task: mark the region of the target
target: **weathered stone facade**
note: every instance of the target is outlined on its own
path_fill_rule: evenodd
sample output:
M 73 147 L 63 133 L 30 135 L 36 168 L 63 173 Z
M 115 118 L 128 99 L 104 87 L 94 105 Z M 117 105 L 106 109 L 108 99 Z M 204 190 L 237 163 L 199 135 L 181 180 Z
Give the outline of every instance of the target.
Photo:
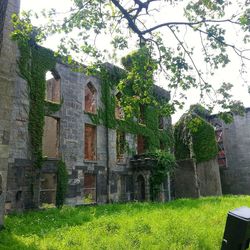
M 0 28 L 0 84 L 1 88 L 0 95 L 0 158 L 0 177 L 1 181 L 0 183 L 1 187 L 0 198 L 0 228 L 3 223 L 3 215 L 4 203 L 6 194 L 8 166 L 11 165 L 10 152 L 11 116 L 13 105 L 13 99 L 14 85 L 16 81 L 16 55 L 17 51 L 16 49 L 16 45 L 10 41 L 9 37 L 12 29 L 10 18 L 13 12 L 18 12 L 20 3 L 18 0 L 11 0 L 7 1 L 1 1 L 0 8 L 1 25 Z
M 234 115 L 234 121 L 230 124 L 226 124 L 215 116 L 211 116 L 211 123 L 216 127 L 218 131 L 221 131 L 221 137 L 220 141 L 221 145 L 221 151 L 225 157 L 223 166 L 220 167 L 221 180 L 222 186 L 222 190 L 223 194 L 250 194 L 250 156 L 249 152 L 250 138 L 250 109 L 247 108 L 244 116 Z
M 68 65 L 58 62 L 52 72 L 60 83 L 60 88 L 57 94 L 63 101 L 61 109 L 50 117 L 45 118 L 50 122 L 46 129 L 47 137 L 44 142 L 48 144 L 47 152 L 48 158 L 44 163 L 41 171 L 34 169 L 32 165 L 29 133 L 28 128 L 29 101 L 27 83 L 17 73 L 18 69 L 16 63 L 19 53 L 16 45 L 10 41 L 9 35 L 11 30 L 10 19 L 10 13 L 19 11 L 19 1 L 12 1 L 6 2 L 6 21 L 1 33 L 3 34 L 2 50 L 0 60 L 0 84 L 1 88 L 0 99 L 1 108 L 0 113 L 0 193 L 1 204 L 0 211 L 3 211 L 3 202 L 7 212 L 24 210 L 37 207 L 43 203 L 55 203 L 57 161 L 61 158 L 65 161 L 69 176 L 68 189 L 66 204 L 78 205 L 88 203 L 123 202 L 133 200 L 150 200 L 149 182 L 151 171 L 143 166 L 139 169 L 130 164 L 132 153 L 125 153 L 123 159 L 117 159 L 116 144 L 117 131 L 100 125 L 94 125 L 84 107 L 86 99 L 85 93 L 87 84 L 91 83 L 96 92 L 96 108 L 102 107 L 101 96 L 101 83 L 96 77 L 87 76 L 82 73 L 73 72 Z M 87 160 L 85 156 L 86 152 L 86 126 L 93 126 L 96 133 L 95 159 Z M 137 143 L 137 135 L 126 133 L 125 138 L 128 147 L 136 153 Z M 169 200 L 169 185 L 167 179 L 162 186 L 161 200 Z M 163 118 L 163 129 L 167 129 L 171 124 L 171 120 Z M 162 92 L 169 98 L 169 93 L 155 86 L 155 90 Z M 1 5 L 1 9 L 3 16 L 5 8 Z M 51 79 L 50 85 L 54 83 Z

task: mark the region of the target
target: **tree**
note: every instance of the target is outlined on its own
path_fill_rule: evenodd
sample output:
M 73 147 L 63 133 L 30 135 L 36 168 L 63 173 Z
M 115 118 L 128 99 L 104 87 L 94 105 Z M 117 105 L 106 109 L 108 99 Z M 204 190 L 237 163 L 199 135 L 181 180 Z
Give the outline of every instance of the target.
M 68 63 L 72 63 L 72 53 L 80 62 L 83 57 L 78 55 L 83 53 L 95 58 L 98 64 L 111 57 L 110 51 L 128 50 L 129 45 L 134 39 L 139 47 L 147 47 L 151 56 L 158 66 L 158 70 L 167 80 L 167 86 L 174 94 L 179 89 L 179 96 L 174 95 L 167 110 L 171 113 L 175 112 L 176 106 L 182 107 L 186 97 L 185 92 L 192 88 L 199 89 L 201 101 L 210 99 L 206 106 L 211 109 L 217 104 L 224 110 L 242 111 L 242 102 L 232 100 L 230 93 L 232 83 L 223 82 L 217 88 L 205 78 L 203 64 L 207 65 L 212 76 L 219 67 L 225 67 L 230 61 L 229 55 L 231 51 L 241 59 L 241 72 L 245 72 L 246 64 L 250 59 L 249 51 L 246 47 L 250 40 L 250 10 L 248 1 L 239 0 L 236 4 L 228 0 L 195 0 L 191 1 L 173 0 L 85 0 L 72 0 L 72 8 L 64 15 L 63 21 L 55 21 L 58 14 L 55 9 L 42 13 L 50 21 L 37 29 L 43 33 L 44 37 L 57 33 L 66 34 L 61 40 L 57 53 L 66 58 Z M 151 21 L 160 13 L 160 9 L 168 8 L 177 9 L 185 5 L 183 21 L 165 19 L 160 22 Z M 239 30 L 244 46 L 235 44 L 227 35 L 227 31 L 231 26 Z M 98 37 L 102 38 L 109 36 L 113 50 L 98 47 Z M 199 37 L 199 41 L 193 47 L 191 39 L 185 41 L 184 35 L 188 33 L 192 33 Z M 198 61 L 195 57 L 195 46 L 202 50 Z

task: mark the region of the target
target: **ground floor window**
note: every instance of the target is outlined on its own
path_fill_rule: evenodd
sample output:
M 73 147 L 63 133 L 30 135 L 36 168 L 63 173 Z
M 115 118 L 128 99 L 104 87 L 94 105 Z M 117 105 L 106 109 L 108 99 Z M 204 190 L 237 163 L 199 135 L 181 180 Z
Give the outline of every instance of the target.
M 84 195 L 84 203 L 95 203 L 96 201 L 96 175 L 92 174 L 84 174 L 84 187 L 83 191 Z
M 40 196 L 40 205 L 45 204 L 55 204 L 56 200 L 56 192 L 57 180 L 56 173 L 42 173 L 41 176 Z

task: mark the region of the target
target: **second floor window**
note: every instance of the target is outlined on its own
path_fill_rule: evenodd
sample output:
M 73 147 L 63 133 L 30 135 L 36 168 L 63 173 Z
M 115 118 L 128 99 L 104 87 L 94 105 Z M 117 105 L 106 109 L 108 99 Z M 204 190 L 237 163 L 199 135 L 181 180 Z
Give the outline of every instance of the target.
M 51 158 L 58 158 L 59 154 L 59 119 L 53 118 L 54 117 L 45 116 L 45 121 L 43 139 L 43 155 L 48 157 Z
M 138 135 L 137 138 L 137 154 L 140 154 L 138 155 L 145 153 L 146 149 L 146 138 L 144 136 L 140 135 Z
M 55 77 L 51 71 L 48 71 L 46 74 L 46 85 L 45 100 L 48 101 L 53 102 L 60 103 L 61 95 L 61 83 L 59 75 L 58 75 Z
M 97 92 L 95 88 L 92 83 L 89 82 L 86 86 L 85 89 L 85 105 L 84 110 L 87 112 L 92 113 L 96 113 L 97 101 Z
M 121 131 L 117 131 L 116 134 L 116 151 L 117 161 L 119 162 L 123 160 L 124 159 L 125 151 L 125 142 L 126 144 L 125 137 L 125 133 Z
M 96 160 L 96 126 L 91 125 L 87 124 L 85 124 L 84 142 L 84 159 L 87 160 Z

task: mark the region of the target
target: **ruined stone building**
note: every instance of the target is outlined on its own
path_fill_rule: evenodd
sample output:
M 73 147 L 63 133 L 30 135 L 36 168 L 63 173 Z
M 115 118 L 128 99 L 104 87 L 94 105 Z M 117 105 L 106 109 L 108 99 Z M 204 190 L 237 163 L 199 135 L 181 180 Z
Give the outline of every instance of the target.
M 10 40 L 9 35 L 11 30 L 10 19 L 10 13 L 19 11 L 19 1 L 13 0 L 1 0 L 0 13 L 1 20 L 0 25 L 0 107 L 0 199 L 3 201 L 6 194 L 5 210 L 10 211 L 36 207 L 44 203 L 55 203 L 57 176 L 56 163 L 60 157 L 65 161 L 69 175 L 68 189 L 66 204 L 104 203 L 111 201 L 149 200 L 150 192 L 149 182 L 151 171 L 147 159 L 142 156 L 132 157 L 136 155 L 142 155 L 146 149 L 146 138 L 139 134 L 134 134 L 108 128 L 102 125 L 94 124 L 89 114 L 95 114 L 103 104 L 101 98 L 101 81 L 96 77 L 73 72 L 68 65 L 57 62 L 56 67 L 47 71 L 46 101 L 56 103 L 63 99 L 61 110 L 45 117 L 45 122 L 43 140 L 43 153 L 48 159 L 44 162 L 41 173 L 33 172 L 32 165 L 28 126 L 29 101 L 26 81 L 18 75 L 17 59 L 20 54 L 16 44 Z M 170 119 L 159 117 L 159 131 L 163 132 L 171 126 Z M 169 93 L 155 85 L 154 91 L 161 99 L 169 100 Z M 162 187 L 161 200 L 168 200 L 168 182 L 166 181 Z M 116 110 L 116 119 L 122 119 L 122 109 L 117 105 Z M 119 93 L 114 93 L 119 99 Z M 145 128 L 148 124 L 142 124 Z
M 220 173 L 222 186 L 222 190 L 223 194 L 250 194 L 250 155 L 249 151 L 250 143 L 250 109 L 246 108 L 244 116 L 234 115 L 234 119 L 232 123 L 226 124 L 215 115 L 210 117 L 210 122 L 214 125 L 218 144 L 219 151 L 218 156 L 218 161 L 220 168 Z

